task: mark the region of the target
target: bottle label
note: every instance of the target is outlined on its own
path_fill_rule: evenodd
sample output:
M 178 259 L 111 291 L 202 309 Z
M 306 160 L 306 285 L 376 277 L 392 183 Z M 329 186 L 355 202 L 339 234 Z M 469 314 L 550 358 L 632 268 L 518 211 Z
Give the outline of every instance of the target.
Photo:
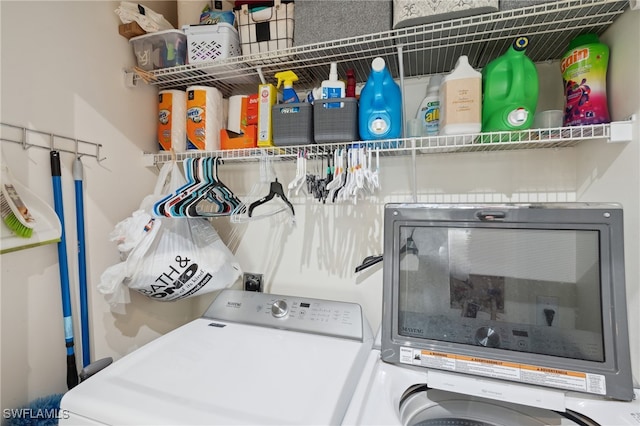
M 610 119 L 608 108 L 606 90 L 606 78 L 608 62 L 608 48 L 596 45 L 585 48 L 578 48 L 566 54 L 561 63 L 565 94 L 564 126 L 569 126 L 608 123 Z
M 444 94 L 443 98 L 445 114 L 444 113 L 442 126 L 458 124 L 481 123 L 481 79 L 462 79 L 452 80 L 444 82 L 442 90 Z
M 206 91 L 196 89 L 188 91 L 187 96 L 186 133 L 187 131 L 187 149 L 205 150 L 206 146 L 206 131 L 207 101 Z
M 439 130 L 439 124 L 440 112 L 439 101 L 433 101 L 427 103 L 425 107 L 422 111 L 423 117 L 423 121 L 422 123 L 424 131 L 423 133 L 429 136 L 433 135 L 437 135 Z
M 322 99 L 327 99 L 340 98 L 342 90 L 338 87 L 322 87 Z M 330 102 L 332 103 L 325 103 L 324 106 L 326 108 L 340 108 L 342 103 L 336 102 L 337 103 Z
M 157 139 L 161 150 L 169 151 L 172 147 L 172 120 L 171 113 L 173 105 L 173 95 L 170 93 L 161 93 L 159 96 L 158 117 L 157 134 Z

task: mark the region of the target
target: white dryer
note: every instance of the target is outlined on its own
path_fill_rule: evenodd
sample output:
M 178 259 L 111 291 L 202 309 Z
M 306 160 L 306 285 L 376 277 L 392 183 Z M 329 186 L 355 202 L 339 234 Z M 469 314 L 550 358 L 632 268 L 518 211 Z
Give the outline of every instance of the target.
M 358 425 L 423 425 L 471 426 L 516 425 L 640 425 L 640 390 L 635 389 L 635 398 L 632 402 L 610 400 L 580 393 L 572 393 L 480 378 L 437 372 L 415 367 L 391 364 L 381 361 L 379 349 L 374 349 L 369 356 L 360 381 L 344 419 L 343 425 L 353 426 Z M 474 391 L 483 392 L 501 400 L 479 397 L 466 394 Z M 458 392 L 427 387 L 430 380 L 443 388 L 457 388 Z M 533 405 L 510 402 L 524 399 Z M 546 404 L 553 409 L 539 407 Z
M 371 331 L 359 304 L 231 290 L 224 290 L 217 297 L 203 316 L 159 338 L 121 359 L 68 392 L 61 401 L 60 425 L 79 424 L 209 424 L 295 425 L 310 424 L 340 424 L 370 353 L 373 339 Z

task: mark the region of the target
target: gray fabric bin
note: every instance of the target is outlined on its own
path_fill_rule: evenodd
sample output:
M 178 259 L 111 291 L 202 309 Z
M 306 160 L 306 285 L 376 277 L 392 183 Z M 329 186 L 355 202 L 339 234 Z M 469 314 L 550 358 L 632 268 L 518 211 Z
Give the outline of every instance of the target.
M 303 145 L 313 143 L 313 114 L 312 105 L 308 103 L 289 103 L 285 104 L 276 104 L 272 108 L 273 141 L 275 146 Z
M 350 142 L 359 140 L 358 119 L 358 103 L 356 98 L 341 98 L 337 99 L 315 100 L 313 109 L 314 111 L 314 138 L 316 143 Z M 341 103 L 341 108 L 325 108 L 326 103 Z

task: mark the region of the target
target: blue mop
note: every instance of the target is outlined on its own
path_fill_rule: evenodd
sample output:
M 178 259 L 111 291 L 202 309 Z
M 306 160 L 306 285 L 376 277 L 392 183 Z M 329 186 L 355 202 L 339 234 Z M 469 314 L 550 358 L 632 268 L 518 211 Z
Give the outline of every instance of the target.
M 78 244 L 79 285 L 82 347 L 82 366 L 86 367 L 91 363 L 90 351 L 89 320 L 86 269 L 85 240 L 84 217 L 83 188 L 83 166 L 79 156 L 77 156 L 73 164 L 73 174 L 75 185 L 77 234 Z
M 67 352 L 67 383 L 68 389 L 75 387 L 79 382 L 75 357 L 74 346 L 73 327 L 70 292 L 67 254 L 66 249 L 66 244 L 63 202 L 61 180 L 61 171 L 60 160 L 58 151 L 51 151 L 50 155 L 51 163 L 51 170 L 54 199 L 54 206 L 62 227 L 61 239 L 57 244 L 61 285 L 62 307 L 65 336 L 65 344 Z

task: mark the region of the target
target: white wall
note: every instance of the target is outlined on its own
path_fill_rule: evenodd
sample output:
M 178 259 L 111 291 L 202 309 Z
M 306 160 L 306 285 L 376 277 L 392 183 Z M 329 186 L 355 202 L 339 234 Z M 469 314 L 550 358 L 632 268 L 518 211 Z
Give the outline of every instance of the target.
M 118 34 L 117 1 L 75 2 L 41 2 L 1 1 L 0 5 L 2 42 L 1 121 L 102 144 L 105 160 L 99 163 L 93 158 L 83 157 L 85 176 L 85 225 L 93 359 L 109 356 L 117 358 L 194 317 L 193 301 L 163 304 L 132 294 L 132 302 L 122 314 L 113 313 L 95 286 L 105 268 L 119 261 L 114 244 L 109 241 L 109 234 L 116 224 L 137 208 L 143 196 L 151 191 L 157 174 L 142 165 L 142 152 L 155 149 L 155 127 L 156 89 L 149 87 L 126 88 L 123 83 L 123 68 L 134 65 L 134 58 L 127 40 Z M 56 243 L 2 255 L 1 306 L 1 408 L 16 407 L 38 397 L 66 390 L 65 352 Z M 35 148 L 25 151 L 17 144 L 2 142 L 2 154 L 16 178 L 51 205 L 53 201 L 48 150 Z M 75 202 L 72 169 L 73 154 L 61 153 L 62 177 L 71 288 L 76 299 L 77 277 Z M 159 2 L 150 7 L 175 21 L 175 3 Z M 76 352 L 79 367 L 81 362 L 79 306 L 74 306 Z
M 640 148 L 640 79 L 638 75 L 640 68 L 640 46 L 637 42 L 640 38 L 640 10 L 626 12 L 603 36 L 600 40 L 610 46 L 610 63 L 608 71 L 608 93 L 611 116 L 613 120 L 625 120 L 632 116 L 635 116 L 634 141 L 627 144 L 589 144 L 577 150 L 578 171 L 577 176 L 578 198 L 583 201 L 616 201 L 624 206 L 626 286 L 629 330 L 634 381 L 637 388 L 640 381 L 640 293 Z
M 116 251 L 108 236 L 115 224 L 129 215 L 152 188 L 157 174 L 143 166 L 141 152 L 154 150 L 156 90 L 142 85 L 131 90 L 122 85 L 122 69 L 134 64 L 129 43 L 117 34 L 116 2 L 16 2 L 0 1 L 2 45 L 2 121 L 103 143 L 106 160 L 100 163 L 85 157 L 85 197 L 88 268 L 90 286 L 93 358 L 119 357 L 200 314 L 213 296 L 208 294 L 192 301 L 164 304 L 134 295 L 124 314 L 114 313 L 94 287 L 104 269 L 118 261 Z M 233 225 L 228 219 L 216 219 L 213 224 L 235 253 L 245 271 L 264 273 L 268 292 L 347 300 L 361 303 L 374 330 L 381 323 L 381 264 L 357 275 L 353 270 L 365 257 L 382 251 L 382 208 L 387 201 L 411 201 L 411 157 L 382 157 L 381 182 L 383 190 L 378 197 L 353 204 L 325 205 L 301 196 L 294 198 L 297 225 L 292 228 L 279 217 Z M 550 201 L 621 201 L 625 205 L 627 230 L 626 249 L 630 307 L 639 305 L 638 279 L 638 141 L 614 146 L 592 141 L 574 149 L 424 155 L 417 158 L 418 200 L 431 202 Z M 52 245 L 1 255 L 2 268 L 0 328 L 2 333 L 0 352 L 0 407 L 18 406 L 36 397 L 65 390 L 64 351 L 56 246 Z M 2 142 L 2 152 L 17 178 L 52 205 L 48 151 L 35 149 L 24 152 L 20 146 Z M 76 289 L 75 226 L 71 155 L 62 154 L 68 246 L 72 287 Z M 259 175 L 257 164 L 226 163 L 218 170 L 222 180 L 240 196 L 248 193 Z M 626 73 L 614 63 L 611 70 L 616 79 L 636 77 L 625 91 L 633 91 L 632 101 L 619 101 L 626 93 L 615 93 L 614 118 L 619 119 L 638 109 L 637 64 Z M 426 91 L 425 80 L 415 80 L 406 105 L 412 115 Z M 638 309 L 630 311 L 635 374 L 638 378 Z M 618 41 L 624 32 L 638 31 L 638 11 L 625 15 L 618 34 L 610 36 Z M 277 176 L 286 183 L 296 174 L 294 162 L 276 165 Z M 541 73 L 557 80 L 559 73 L 553 63 L 540 66 Z M 559 96 L 547 96 L 542 102 L 546 108 L 561 107 Z M 170 13 L 169 2 L 157 2 L 151 8 L 162 13 Z M 623 47 L 636 57 L 639 49 L 628 44 Z M 74 304 L 76 320 L 80 311 Z

